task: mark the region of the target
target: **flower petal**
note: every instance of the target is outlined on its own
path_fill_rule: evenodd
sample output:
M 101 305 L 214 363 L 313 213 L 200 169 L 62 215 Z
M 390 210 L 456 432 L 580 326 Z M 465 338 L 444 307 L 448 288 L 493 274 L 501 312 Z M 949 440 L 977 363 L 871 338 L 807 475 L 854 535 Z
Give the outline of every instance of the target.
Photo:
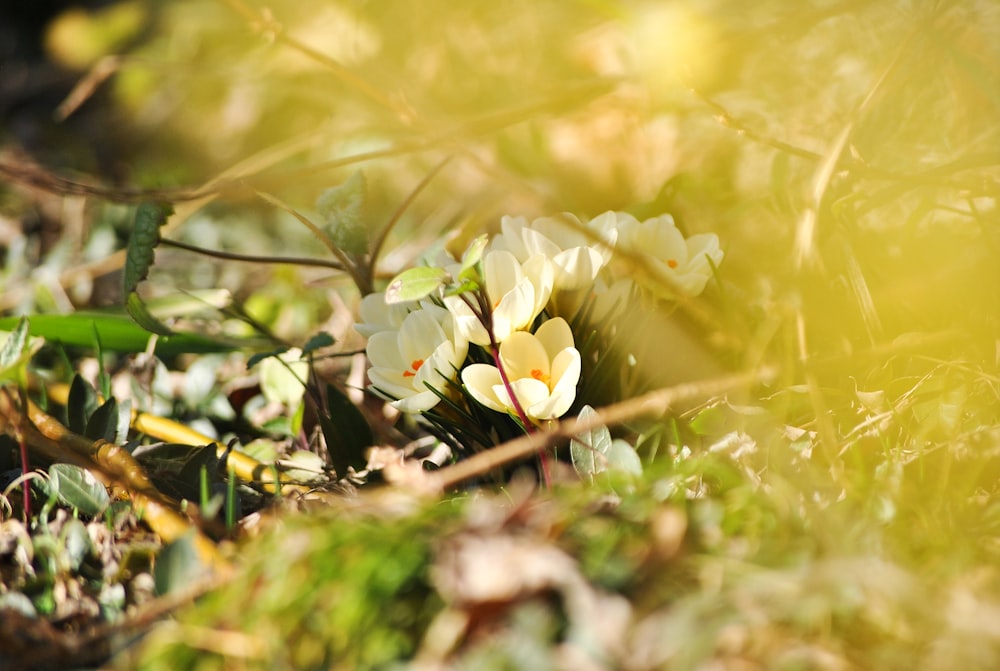
M 520 331 L 514 333 L 500 345 L 500 358 L 509 379 L 531 378 L 538 379 L 545 378 L 544 383 L 549 377 L 551 361 L 541 341 L 535 336 L 527 332 Z
M 530 408 L 544 404 L 549 400 L 550 394 L 548 385 L 540 380 L 529 378 L 523 378 L 511 381 L 511 387 L 521 406 L 530 419 L 543 419 L 531 412 Z M 503 385 L 494 385 L 494 392 L 509 408 L 513 409 L 513 403 L 509 402 L 509 398 Z
M 499 371 L 496 367 L 486 364 L 471 364 L 461 371 L 461 379 L 469 394 L 478 402 L 488 408 L 505 413 L 507 409 L 494 392 L 494 387 L 498 384 L 503 384 Z

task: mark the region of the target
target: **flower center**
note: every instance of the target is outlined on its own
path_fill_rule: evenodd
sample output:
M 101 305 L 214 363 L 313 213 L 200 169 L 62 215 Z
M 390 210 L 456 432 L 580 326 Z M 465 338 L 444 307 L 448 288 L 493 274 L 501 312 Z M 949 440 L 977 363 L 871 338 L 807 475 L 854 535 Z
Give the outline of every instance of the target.
M 679 266 L 677 260 L 673 259 L 669 259 L 667 260 L 667 264 L 671 269 L 675 269 Z
M 416 373 L 424 363 L 424 359 L 414 359 L 410 365 L 412 370 L 407 370 L 403 372 L 403 377 L 414 377 Z
M 530 372 L 530 376 L 535 379 L 541 381 L 546 384 L 549 384 L 550 377 L 543 372 L 542 370 L 538 369 L 532 369 Z

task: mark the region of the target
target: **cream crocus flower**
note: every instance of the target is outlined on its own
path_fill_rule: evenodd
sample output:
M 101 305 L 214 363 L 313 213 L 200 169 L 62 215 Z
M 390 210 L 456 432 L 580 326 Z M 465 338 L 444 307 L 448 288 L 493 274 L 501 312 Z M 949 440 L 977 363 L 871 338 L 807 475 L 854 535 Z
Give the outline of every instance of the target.
M 542 254 L 551 260 L 555 270 L 554 287 L 555 291 L 581 289 L 590 285 L 610 259 L 617 235 L 616 220 L 613 212 L 609 212 L 585 223 L 571 214 L 536 219 L 529 224 L 525 218 L 505 216 L 501 221 L 501 234 L 494 239 L 494 249 L 508 249 L 518 260 L 523 261 L 537 254 Z
M 514 394 L 528 418 L 535 421 L 543 421 L 557 418 L 566 413 L 574 402 L 581 371 L 581 355 L 574 345 L 573 335 L 567 322 L 560 317 L 544 322 L 534 334 L 523 331 L 515 332 L 500 345 L 500 358 Z M 489 364 L 472 364 L 462 371 L 462 381 L 470 395 L 478 402 L 489 408 L 500 412 L 515 413 L 514 405 L 504 385 L 499 369 Z
M 532 255 L 522 265 L 511 252 L 504 250 L 493 250 L 486 253 L 483 259 L 484 286 L 491 302 L 491 316 L 494 336 L 497 342 L 502 342 L 515 332 L 527 329 L 545 306 L 552 292 L 554 270 L 548 258 L 541 254 Z M 470 342 L 485 346 L 490 344 L 489 334 L 476 315 L 460 296 L 445 297 L 445 305 L 455 317 L 457 334 Z
M 640 222 L 629 215 L 622 214 L 619 218 L 619 249 L 631 254 L 639 255 L 651 265 L 655 277 L 662 278 L 669 282 L 672 288 L 688 296 L 695 296 L 701 293 L 712 275 L 712 266 L 720 264 L 724 254 L 720 247 L 718 237 L 714 234 L 698 234 L 685 239 L 670 215 L 663 215 Z
M 355 330 L 365 337 L 369 337 L 381 331 L 392 330 L 398 330 L 409 313 L 418 307 L 417 302 L 409 301 L 390 305 L 386 303 L 384 292 L 377 292 L 366 295 L 361 301 L 359 307 L 360 322 L 354 325 Z
M 367 353 L 372 366 L 368 372 L 373 389 L 395 400 L 390 404 L 403 412 L 416 413 L 427 411 L 436 405 L 440 399 L 427 385 L 440 392 L 445 392 L 449 381 L 455 379 L 455 372 L 460 368 L 466 357 L 468 346 L 466 339 L 455 337 L 453 317 L 446 309 L 428 303 L 409 313 L 403 320 L 398 330 L 385 330 L 377 332 L 369 338 Z

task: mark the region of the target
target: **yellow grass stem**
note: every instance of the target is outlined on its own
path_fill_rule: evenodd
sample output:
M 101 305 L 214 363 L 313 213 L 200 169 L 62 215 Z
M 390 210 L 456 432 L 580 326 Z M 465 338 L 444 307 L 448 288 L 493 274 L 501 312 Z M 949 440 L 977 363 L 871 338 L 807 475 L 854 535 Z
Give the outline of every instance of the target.
M 92 440 L 72 432 L 29 400 L 22 404 L 9 387 L 0 390 L 0 429 L 12 435 L 18 432 L 33 450 L 54 461 L 70 463 L 89 469 L 117 496 L 128 496 L 147 524 L 165 543 L 173 542 L 188 533 L 193 533 L 195 546 L 204 564 L 218 568 L 229 567 L 214 544 L 177 511 L 176 503 L 157 490 L 144 471 L 127 450 L 103 440 Z
M 306 488 L 292 483 L 276 481 L 274 469 L 268 464 L 263 463 L 244 453 L 227 450 L 226 446 L 219 444 L 213 439 L 187 426 L 166 418 L 132 409 L 130 425 L 136 431 L 166 442 L 198 446 L 214 445 L 219 459 L 225 455 L 228 468 L 242 481 L 259 484 L 266 492 L 275 493 L 280 485 L 282 494 L 306 492 Z M 61 405 L 66 405 L 69 397 L 69 385 L 62 383 L 54 383 L 46 387 L 47 397 Z

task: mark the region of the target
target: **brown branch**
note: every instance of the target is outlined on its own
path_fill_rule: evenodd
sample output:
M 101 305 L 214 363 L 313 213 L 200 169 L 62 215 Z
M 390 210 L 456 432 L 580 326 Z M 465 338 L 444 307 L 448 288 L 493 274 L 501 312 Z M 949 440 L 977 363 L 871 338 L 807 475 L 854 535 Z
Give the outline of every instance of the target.
M 554 446 L 559 442 L 600 426 L 613 426 L 638 417 L 660 417 L 678 402 L 707 398 L 720 393 L 770 381 L 777 372 L 770 366 L 756 371 L 746 372 L 709 380 L 687 383 L 661 389 L 599 409 L 592 417 L 583 419 L 576 417 L 556 423 L 545 430 L 532 433 L 479 453 L 454 465 L 429 474 L 427 481 L 433 491 L 445 491 L 467 480 Z

